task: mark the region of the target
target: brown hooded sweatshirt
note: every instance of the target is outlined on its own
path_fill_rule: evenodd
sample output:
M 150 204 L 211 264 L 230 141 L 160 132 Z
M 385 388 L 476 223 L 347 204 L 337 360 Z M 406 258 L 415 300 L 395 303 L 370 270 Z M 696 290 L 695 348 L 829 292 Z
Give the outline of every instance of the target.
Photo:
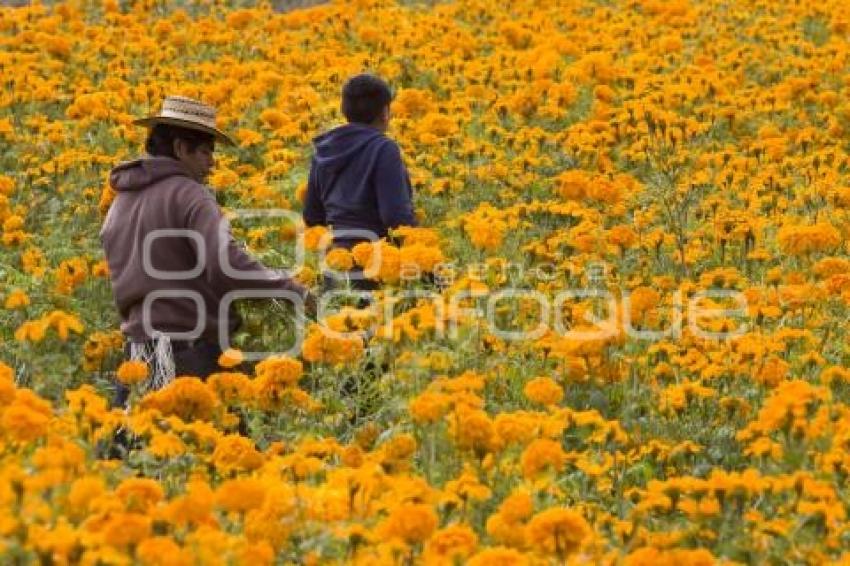
M 248 255 L 233 239 L 229 226 L 209 189 L 193 179 L 179 161 L 168 157 L 146 157 L 120 164 L 111 172 L 110 183 L 117 193 L 103 224 L 100 234 L 110 272 L 113 295 L 122 319 L 121 331 L 133 341 L 143 341 L 152 338 L 145 332 L 143 320 L 143 301 L 152 292 L 166 293 L 149 304 L 150 328 L 164 333 L 189 332 L 198 327 L 198 334 L 217 343 L 220 327 L 225 324 L 219 312 L 222 299 L 228 292 L 238 290 L 282 290 L 294 292 L 303 297 L 307 290 L 290 277 L 268 269 Z M 154 230 L 194 230 L 196 237 L 162 235 L 150 240 L 149 269 L 143 263 L 145 237 Z M 230 308 L 224 335 L 229 335 L 240 323 Z M 220 260 L 219 245 L 233 271 L 251 273 L 226 273 Z

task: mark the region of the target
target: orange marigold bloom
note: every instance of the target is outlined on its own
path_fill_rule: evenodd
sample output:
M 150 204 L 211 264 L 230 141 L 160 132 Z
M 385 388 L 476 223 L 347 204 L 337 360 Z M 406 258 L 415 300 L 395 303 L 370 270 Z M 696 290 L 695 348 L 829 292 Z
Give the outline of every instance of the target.
M 332 241 L 329 230 L 323 226 L 314 226 L 304 230 L 304 245 L 307 250 L 314 252 L 329 245 Z
M 14 289 L 8 295 L 4 303 L 4 308 L 9 309 L 9 310 L 22 308 L 30 305 L 30 298 L 22 289 Z
M 519 491 L 505 498 L 499 507 L 498 512 L 509 523 L 514 524 L 525 520 L 532 515 L 534 506 L 531 496 L 528 492 L 523 491 Z
M 218 397 L 223 402 L 230 405 L 248 401 L 253 398 L 252 389 L 252 383 L 250 379 L 247 375 L 236 372 L 221 372 L 210 375 L 207 380 L 207 385 Z
M 303 364 L 299 360 L 286 356 L 272 356 L 257 364 L 255 371 L 258 378 L 267 378 L 288 385 L 295 385 L 303 374 Z
M 119 513 L 111 517 L 104 526 L 103 531 L 104 540 L 107 544 L 117 547 L 124 547 L 138 544 L 150 536 L 152 529 L 152 518 L 138 513 Z
M 526 478 L 531 478 L 549 466 L 556 471 L 561 471 L 564 467 L 566 455 L 560 443 L 547 439 L 537 439 L 526 448 L 521 457 L 521 463 L 523 474 Z
M 558 404 L 563 398 L 564 393 L 562 387 L 549 377 L 537 377 L 527 382 L 523 390 L 526 397 L 533 402 L 548 406 Z
M 98 476 L 88 476 L 77 479 L 73 482 L 67 497 L 70 512 L 73 517 L 83 517 L 87 515 L 92 502 L 106 491 L 106 487 L 104 479 Z
M 548 554 L 554 554 L 563 559 L 578 550 L 581 544 L 590 532 L 590 527 L 583 517 L 576 512 L 565 508 L 550 508 L 536 515 L 532 518 L 527 528 L 529 540 L 539 551 Z
M 260 508 L 266 496 L 267 489 L 265 485 L 261 480 L 253 478 L 239 478 L 226 481 L 221 484 L 215 492 L 215 501 L 218 506 L 229 512 L 246 512 L 252 509 Z
M 135 552 L 136 558 L 140 561 L 143 566 L 189 566 L 193 563 L 190 555 L 173 540 L 166 536 L 157 536 L 146 539 L 140 542 Z
M 421 394 L 410 401 L 408 406 L 412 419 L 416 422 L 421 424 L 428 423 L 435 423 L 445 415 L 450 405 L 451 400 L 449 396 L 441 393 L 425 391 Z
M 343 248 L 336 248 L 327 253 L 325 260 L 327 266 L 336 271 L 348 271 L 352 269 L 355 262 L 354 258 L 350 252 Z
M 302 357 L 309 362 L 321 362 L 331 364 L 340 364 L 360 359 L 365 349 L 362 338 L 358 336 L 340 336 L 325 330 L 321 326 L 314 324 L 310 329 L 307 336 L 302 345 Z
M 526 566 L 530 564 L 529 559 L 523 554 L 516 550 L 504 547 L 496 547 L 483 550 L 476 554 L 467 562 L 467 566 Z
M 442 560 L 446 563 L 452 563 L 469 557 L 476 550 L 478 543 L 478 538 L 474 531 L 466 524 L 454 524 L 435 532 L 428 542 L 425 554 L 426 558 L 432 561 Z
M 195 420 L 209 420 L 216 406 L 217 400 L 215 396 L 207 386 L 197 378 L 184 376 L 176 379 L 166 387 L 145 396 L 140 404 L 143 409 L 157 409 L 166 415 L 175 415 L 187 422 Z
M 256 449 L 253 442 L 249 439 L 240 435 L 227 435 L 218 441 L 215 449 L 212 455 L 212 462 L 219 471 L 225 474 L 234 471 L 246 471 L 255 469 L 261 466 L 263 461 L 263 457 Z
M 0 361 L 0 405 L 6 405 L 10 403 L 15 399 L 16 393 L 16 387 L 11 369 Z M 5 372 L 9 369 L 9 373 Z
M 410 545 L 427 541 L 438 525 L 438 517 L 431 505 L 415 503 L 404 503 L 394 508 L 382 526 L 382 533 L 387 538 L 397 538 Z
M 171 432 L 155 434 L 152 438 L 148 447 L 148 452 L 155 457 L 166 459 L 178 456 L 186 452 L 186 446 L 180 438 L 180 437 Z
M 147 364 L 141 361 L 131 361 L 124 361 L 119 367 L 117 371 L 117 379 L 122 383 L 126 385 L 134 385 L 147 379 L 149 375 L 149 370 Z
M 145 512 L 162 500 L 164 495 L 162 487 L 157 481 L 149 478 L 128 478 L 120 483 L 115 492 L 116 496 L 122 501 L 128 511 L 132 511 Z
M 0 422 L 4 431 L 13 440 L 19 442 L 29 442 L 45 436 L 47 433 L 49 422 L 49 417 L 24 404 L 14 403 L 3 412 Z
M 242 363 L 245 358 L 240 350 L 232 348 L 228 348 L 218 357 L 218 365 L 223 368 L 230 369 Z
M 840 245 L 842 241 L 841 233 L 832 225 L 826 222 L 822 222 L 809 226 L 785 226 L 780 229 L 777 235 L 777 240 L 782 251 L 787 254 L 797 256 L 802 256 L 817 252 L 829 251 Z

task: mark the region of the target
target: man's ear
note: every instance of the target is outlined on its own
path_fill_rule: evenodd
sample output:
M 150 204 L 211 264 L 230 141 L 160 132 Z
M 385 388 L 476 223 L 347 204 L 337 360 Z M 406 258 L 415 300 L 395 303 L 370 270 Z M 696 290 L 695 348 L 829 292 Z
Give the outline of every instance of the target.
M 179 138 L 175 138 L 173 141 L 173 146 L 172 146 L 174 154 L 177 159 L 182 159 L 186 154 L 186 148 L 185 141 Z

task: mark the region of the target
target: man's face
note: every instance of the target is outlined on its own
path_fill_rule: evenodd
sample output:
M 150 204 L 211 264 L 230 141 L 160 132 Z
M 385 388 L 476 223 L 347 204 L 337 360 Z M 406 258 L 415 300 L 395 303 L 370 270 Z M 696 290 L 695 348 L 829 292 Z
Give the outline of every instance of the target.
M 211 171 L 215 164 L 214 155 L 214 143 L 202 143 L 192 150 L 189 145 L 183 140 L 179 139 L 175 141 L 175 154 L 177 158 L 190 172 L 193 178 L 199 182 L 205 183 Z

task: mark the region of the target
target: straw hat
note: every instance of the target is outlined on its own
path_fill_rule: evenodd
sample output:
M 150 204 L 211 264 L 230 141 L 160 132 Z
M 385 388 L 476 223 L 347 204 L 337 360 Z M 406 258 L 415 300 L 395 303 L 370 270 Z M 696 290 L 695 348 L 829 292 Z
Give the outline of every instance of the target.
M 164 100 L 160 111 L 158 115 L 135 120 L 134 124 L 151 127 L 157 124 L 168 124 L 205 132 L 230 145 L 235 145 L 232 139 L 216 127 L 216 109 L 193 99 L 181 96 L 167 96 Z

